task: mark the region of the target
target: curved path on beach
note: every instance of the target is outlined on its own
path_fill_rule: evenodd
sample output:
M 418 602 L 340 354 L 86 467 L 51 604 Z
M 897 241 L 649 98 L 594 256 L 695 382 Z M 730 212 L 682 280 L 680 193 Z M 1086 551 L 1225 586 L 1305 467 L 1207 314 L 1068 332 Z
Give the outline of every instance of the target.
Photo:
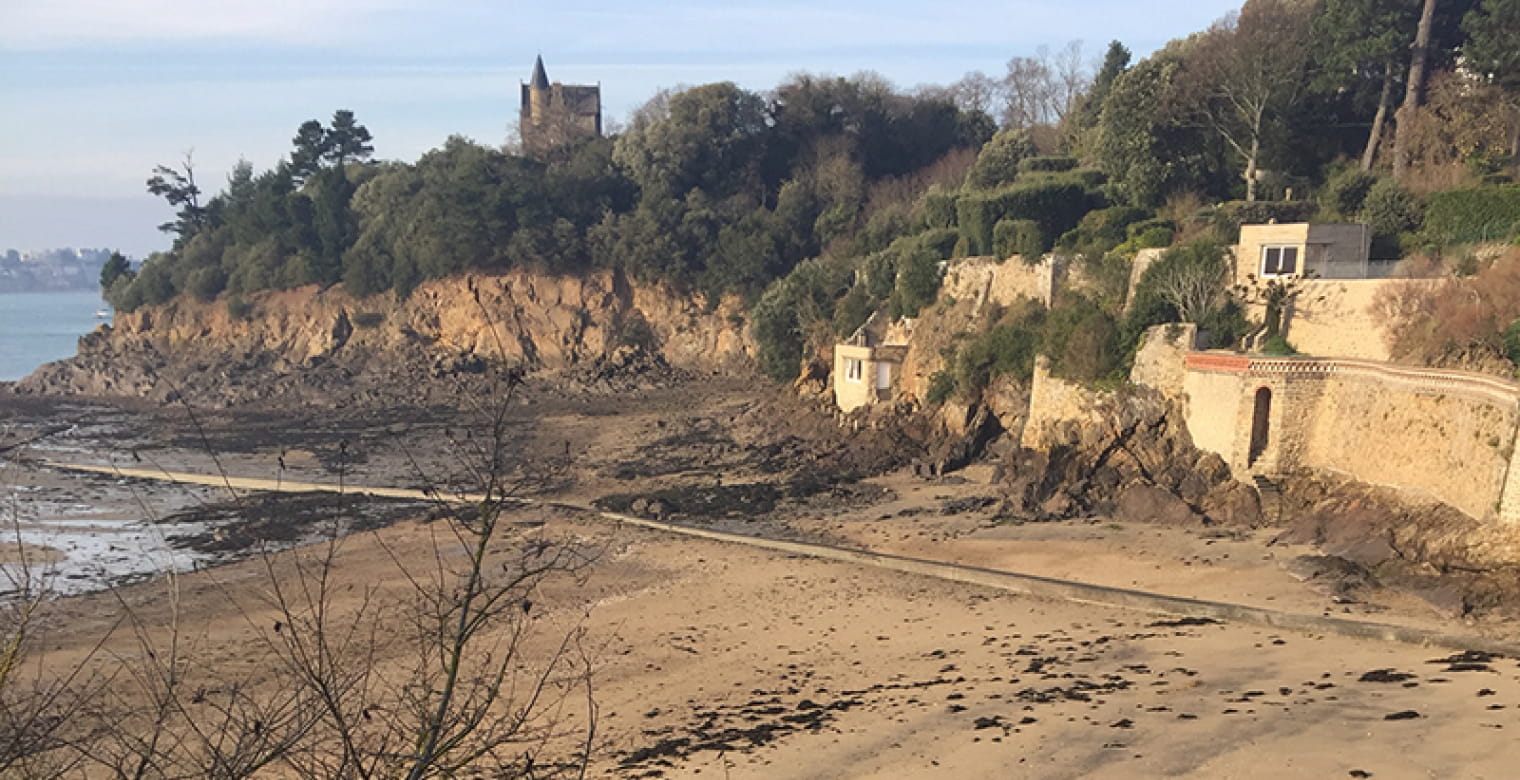
M 1520 657 L 1520 642 L 1338 617 L 1274 610 L 1255 606 L 1172 596 L 1158 593 L 903 556 L 861 549 L 744 535 L 608 512 L 589 506 L 514 497 L 514 503 L 555 507 L 599 516 L 610 521 L 670 533 L 750 546 L 783 553 L 851 563 L 988 587 L 1008 592 L 1077 603 L 1098 604 L 1147 612 L 1253 624 L 1307 633 L 1322 633 L 1461 649 L 1474 649 Z M 279 480 L 143 468 L 50 462 L 44 464 L 52 468 L 140 479 L 224 488 L 237 492 L 338 492 L 412 500 L 474 502 L 483 498 L 478 494 L 443 494 L 431 490 Z

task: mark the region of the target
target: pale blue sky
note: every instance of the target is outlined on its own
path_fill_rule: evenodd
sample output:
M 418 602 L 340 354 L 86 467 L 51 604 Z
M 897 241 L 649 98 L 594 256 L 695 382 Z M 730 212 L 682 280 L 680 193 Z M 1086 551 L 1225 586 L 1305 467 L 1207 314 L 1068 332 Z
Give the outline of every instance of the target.
M 155 226 L 169 217 L 169 209 L 143 190 L 153 165 L 174 162 L 192 148 L 203 188 L 215 192 L 240 155 L 262 170 L 276 163 L 300 122 L 349 107 L 374 134 L 378 158 L 411 160 L 456 133 L 490 144 L 502 143 L 517 112 L 519 81 L 528 77 L 534 56 L 542 51 L 551 80 L 602 84 L 608 118 L 621 119 L 661 87 L 726 80 L 764 91 L 796 71 L 845 75 L 873 69 L 902 87 L 954 81 L 973 69 L 1000 76 L 1008 58 L 1080 38 L 1091 58 L 1117 37 L 1141 57 L 1171 39 L 1197 30 L 1239 5 L 1239 0 L 966 0 L 943 4 L 887 0 L 836 2 L 645 2 L 550 0 L 532 3 L 470 0 L 0 0 L 0 247 L 116 246 L 137 258 L 168 245 Z

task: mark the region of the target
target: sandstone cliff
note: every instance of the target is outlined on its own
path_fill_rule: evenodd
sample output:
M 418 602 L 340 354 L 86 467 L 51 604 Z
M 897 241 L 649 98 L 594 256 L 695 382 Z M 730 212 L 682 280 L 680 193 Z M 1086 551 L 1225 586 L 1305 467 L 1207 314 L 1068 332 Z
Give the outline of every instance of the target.
M 391 293 L 358 300 L 339 287 L 324 290 L 313 287 L 256 294 L 237 305 L 181 299 L 116 317 L 115 327 L 103 327 L 81 339 L 77 357 L 43 367 L 16 385 L 18 392 L 126 396 L 159 400 L 179 396 L 215 403 L 232 403 L 297 394 L 308 400 L 426 400 L 432 393 L 448 391 L 449 382 L 428 381 L 478 374 L 490 359 L 551 376 L 581 375 L 582 382 L 610 384 L 634 374 L 677 371 L 727 373 L 747 371 L 754 351 L 735 300 L 709 309 L 698 299 L 657 286 L 640 285 L 606 271 L 571 277 L 515 272 L 500 276 L 469 275 L 425 283 L 403 300 Z

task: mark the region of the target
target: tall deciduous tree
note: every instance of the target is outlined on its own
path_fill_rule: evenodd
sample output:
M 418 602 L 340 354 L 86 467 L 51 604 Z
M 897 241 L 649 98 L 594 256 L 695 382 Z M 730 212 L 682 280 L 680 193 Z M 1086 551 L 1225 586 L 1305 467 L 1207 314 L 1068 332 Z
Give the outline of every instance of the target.
M 995 105 L 1002 101 L 1003 84 L 980 70 L 967 73 L 964 77 L 947 88 L 948 95 L 962 111 L 974 111 L 991 115 Z
M 1002 118 L 1004 126 L 1029 128 L 1037 125 L 1056 124 L 1073 109 L 1090 82 L 1091 74 L 1082 57 L 1081 41 L 1072 41 L 1053 55 L 1046 47 L 1040 47 L 1034 57 L 1016 56 L 1008 61 L 1001 92 L 1005 102 Z
M 1256 200 L 1258 172 L 1264 149 L 1301 93 L 1309 54 L 1310 4 L 1288 0 L 1252 0 L 1238 14 L 1225 17 L 1203 34 L 1188 58 L 1188 90 L 1195 102 L 1197 115 L 1224 140 L 1242 163 L 1246 200 Z

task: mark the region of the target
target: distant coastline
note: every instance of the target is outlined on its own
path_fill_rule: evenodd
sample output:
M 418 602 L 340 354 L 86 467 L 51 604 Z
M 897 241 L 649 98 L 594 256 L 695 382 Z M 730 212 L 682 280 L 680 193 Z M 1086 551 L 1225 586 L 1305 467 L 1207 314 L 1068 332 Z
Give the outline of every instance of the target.
M 21 295 L 67 293 L 94 293 L 99 294 L 99 284 L 90 284 L 74 286 L 50 286 L 44 285 L 14 286 L 0 281 L 0 293 L 5 295 L 14 294 Z
M 13 249 L 0 253 L 0 293 L 45 293 L 98 291 L 101 270 L 112 251 L 107 249 L 79 249 L 66 248 L 23 253 Z

